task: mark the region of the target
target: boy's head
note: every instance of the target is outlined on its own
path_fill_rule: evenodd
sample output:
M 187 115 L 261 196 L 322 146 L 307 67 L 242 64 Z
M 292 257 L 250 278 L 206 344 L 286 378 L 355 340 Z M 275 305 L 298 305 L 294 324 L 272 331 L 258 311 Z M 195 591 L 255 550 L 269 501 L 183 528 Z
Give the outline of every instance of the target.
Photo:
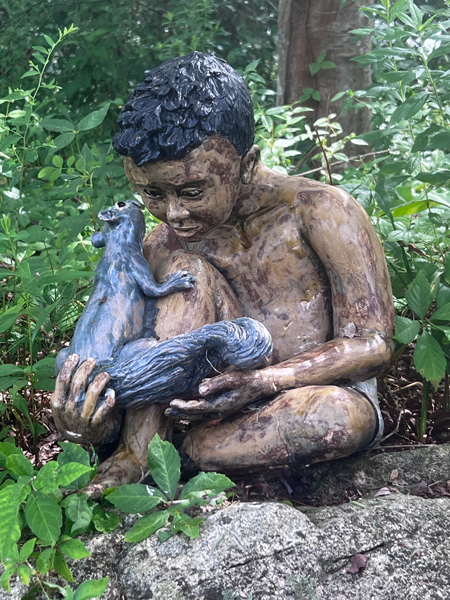
M 145 81 L 137 86 L 124 107 L 118 120 L 119 132 L 114 136 L 113 145 L 118 153 L 131 157 L 137 166 L 163 159 L 174 160 L 185 157 L 191 150 L 201 145 L 207 138 L 218 134 L 233 144 L 239 157 L 244 156 L 254 142 L 254 120 L 252 100 L 243 80 L 226 62 L 212 55 L 193 52 L 186 56 L 165 62 L 155 69 L 147 72 Z

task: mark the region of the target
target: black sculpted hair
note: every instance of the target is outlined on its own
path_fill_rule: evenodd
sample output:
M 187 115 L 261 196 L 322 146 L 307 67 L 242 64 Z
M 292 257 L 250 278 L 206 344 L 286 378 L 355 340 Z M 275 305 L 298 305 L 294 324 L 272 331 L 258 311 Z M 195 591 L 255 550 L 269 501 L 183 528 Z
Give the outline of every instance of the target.
M 240 157 L 245 155 L 254 142 L 254 117 L 252 100 L 243 80 L 226 62 L 210 54 L 194 53 L 165 62 L 155 69 L 147 72 L 145 81 L 137 86 L 124 107 L 118 120 L 119 132 L 114 136 L 113 145 L 118 153 L 131 157 L 137 166 L 160 159 L 179 159 L 185 156 L 209 137 L 218 134 L 232 143 Z

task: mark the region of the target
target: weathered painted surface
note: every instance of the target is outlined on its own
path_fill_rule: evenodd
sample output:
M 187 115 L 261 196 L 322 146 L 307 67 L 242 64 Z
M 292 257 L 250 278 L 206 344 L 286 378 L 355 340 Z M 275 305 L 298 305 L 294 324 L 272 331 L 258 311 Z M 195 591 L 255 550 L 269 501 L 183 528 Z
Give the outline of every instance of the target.
M 348 455 L 372 442 L 380 428 L 373 406 L 374 402 L 354 385 L 377 375 L 391 359 L 394 318 L 390 281 L 382 247 L 363 208 L 345 192 L 317 181 L 275 173 L 260 163 L 257 145 L 243 152 L 241 140 L 228 133 L 238 130 L 228 120 L 240 118 L 238 106 L 229 101 L 235 90 L 227 89 L 228 65 L 221 74 L 220 61 L 211 68 L 207 59 L 196 53 L 179 60 L 191 66 L 174 69 L 177 63 L 168 63 L 169 75 L 164 86 L 152 84 L 152 73 L 133 95 L 121 122 L 120 152 L 126 155 L 125 167 L 128 178 L 150 212 L 163 222 L 146 237 L 143 252 L 157 281 L 163 281 L 171 274 L 184 269 L 197 279 L 191 290 L 156 299 L 152 315 L 152 334 L 161 344 L 176 336 L 188 334 L 218 321 L 251 317 L 267 328 L 273 339 L 272 364 L 260 368 L 212 373 L 191 399 L 175 395 L 165 411 L 166 417 L 202 421 L 186 434 L 182 448 L 189 465 L 226 472 L 263 470 L 297 462 L 323 461 Z M 118 451 L 99 468 L 95 489 L 138 479 L 141 466 L 145 465 L 147 444 L 155 431 L 167 432 L 170 424 L 154 406 L 126 412 Z M 72 362 L 54 394 L 57 418 L 67 412 L 75 392 L 86 395 L 89 411 L 82 408 L 70 412 L 71 431 L 79 431 L 86 442 L 106 436 L 115 411 L 104 407 L 103 391 L 107 385 L 104 372 L 89 385 L 85 375 L 96 366 L 79 367 Z M 185 109 L 199 91 L 191 82 L 198 76 L 198 86 L 205 85 L 204 107 L 191 122 Z M 226 110 L 214 113 L 215 129 L 204 129 L 206 114 L 210 115 L 212 89 L 225 101 Z M 192 127 L 210 134 L 192 144 L 179 143 L 182 132 Z M 145 107 L 150 100 L 160 102 L 159 125 Z M 152 160 L 145 154 L 157 138 L 164 153 Z M 238 77 L 232 85 L 241 87 L 239 93 L 248 94 Z M 168 109 L 171 99 L 184 105 Z

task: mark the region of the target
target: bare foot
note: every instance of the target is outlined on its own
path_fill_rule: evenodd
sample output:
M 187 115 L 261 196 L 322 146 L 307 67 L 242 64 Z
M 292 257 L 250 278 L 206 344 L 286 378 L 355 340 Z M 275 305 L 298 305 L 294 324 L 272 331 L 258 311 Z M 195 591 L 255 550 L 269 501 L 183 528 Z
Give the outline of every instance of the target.
M 97 473 L 92 481 L 83 491 L 92 499 L 98 499 L 107 488 L 114 487 L 125 484 L 135 483 L 139 481 L 142 475 L 143 469 L 135 455 L 129 450 L 119 448 L 115 453 L 99 465 Z

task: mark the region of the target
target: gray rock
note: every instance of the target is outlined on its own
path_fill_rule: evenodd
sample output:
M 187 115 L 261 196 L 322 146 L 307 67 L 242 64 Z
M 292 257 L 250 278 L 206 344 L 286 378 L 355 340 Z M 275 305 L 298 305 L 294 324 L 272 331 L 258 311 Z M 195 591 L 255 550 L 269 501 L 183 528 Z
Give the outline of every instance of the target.
M 303 507 L 299 510 L 278 502 L 234 504 L 209 515 L 201 526 L 201 535 L 193 541 L 180 534 L 161 545 L 156 535 L 136 545 L 123 542 L 124 529 L 130 528 L 133 518 L 127 518 L 120 528 L 109 535 L 86 537 L 86 543 L 93 556 L 71 564 L 76 581 L 109 576 L 110 581 L 104 600 L 384 600 L 450 600 L 450 503 L 447 498 L 427 499 L 393 492 L 389 496 L 360 498 L 357 502 L 319 508 Z M 320 465 L 322 485 L 331 490 L 328 499 L 345 490 L 347 485 L 356 481 L 363 490 L 384 485 L 392 470 L 397 469 L 400 477 L 412 483 L 423 477 L 428 483 L 449 477 L 448 447 L 431 453 L 426 449 L 416 452 L 349 459 L 328 465 Z M 354 554 L 363 554 L 368 560 L 365 569 L 358 573 L 347 572 Z M 13 595 L 0 593 L 0 600 L 18 600 L 22 594 L 17 584 Z
M 302 481 L 304 485 L 303 499 L 307 502 L 313 501 L 316 505 L 329 505 L 343 502 L 357 495 L 366 495 L 386 485 L 389 481 L 389 477 L 394 470 L 398 471 L 398 479 L 404 481 L 406 490 L 417 484 L 422 480 L 429 484 L 441 481 L 445 482 L 450 480 L 450 445 L 433 446 L 405 451 L 393 452 L 378 454 L 366 454 L 355 457 L 351 457 L 332 462 L 321 463 L 313 465 L 302 472 Z

